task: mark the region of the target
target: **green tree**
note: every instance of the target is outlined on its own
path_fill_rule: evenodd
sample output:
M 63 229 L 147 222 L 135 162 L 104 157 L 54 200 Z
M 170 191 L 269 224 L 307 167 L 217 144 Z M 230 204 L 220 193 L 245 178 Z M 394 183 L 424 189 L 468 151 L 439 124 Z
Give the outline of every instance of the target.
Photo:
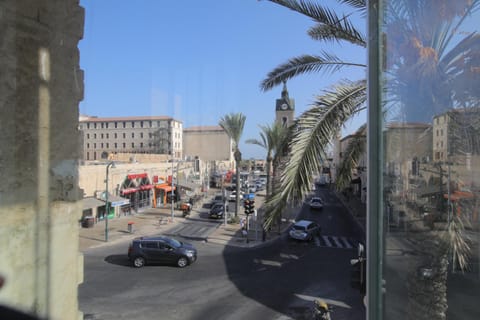
M 257 145 L 263 148 L 267 151 L 266 160 L 267 181 L 266 186 L 266 197 L 268 198 L 271 192 L 271 177 L 272 165 L 274 161 L 278 156 L 287 136 L 287 128 L 276 122 L 272 126 L 268 125 L 261 125 L 259 126 L 261 130 L 260 135 L 261 140 L 255 139 L 247 139 L 245 143 Z
M 243 132 L 244 126 L 246 120 L 246 116 L 241 113 L 232 113 L 224 116 L 220 119 L 219 124 L 222 127 L 233 142 L 235 164 L 236 174 L 236 198 L 235 213 L 235 217 L 239 216 L 238 215 L 240 200 L 240 163 L 242 159 L 242 155 L 239 147 L 239 143 Z
M 313 179 L 311 173 L 320 170 L 322 159 L 326 159 L 326 150 L 340 128 L 353 116 L 365 109 L 366 93 L 366 80 L 362 79 L 357 81 L 341 80 L 329 90 L 325 90 L 322 94 L 316 97 L 311 108 L 298 117 L 294 122 L 288 135 L 289 147 L 288 158 L 280 176 L 280 186 L 266 202 L 266 209 L 268 213 L 268 226 L 281 215 L 283 208 L 290 202 L 300 202 L 308 191 Z M 342 43 L 349 43 L 364 51 L 366 44 L 365 38 L 352 22 L 350 18 L 350 14 L 339 17 L 334 11 L 311 1 L 295 0 L 269 0 L 275 3 L 311 18 L 316 24 L 307 31 L 311 38 L 320 42 L 327 43 L 335 42 Z M 322 52 L 318 55 L 303 55 L 290 59 L 270 72 L 261 83 L 261 89 L 267 91 L 287 80 L 303 74 L 326 72 L 334 73 L 350 67 L 366 69 L 366 64 L 349 61 L 344 61 L 332 53 Z M 350 7 L 353 13 L 365 14 L 366 10 L 366 3 L 362 0 L 338 0 L 339 3 Z

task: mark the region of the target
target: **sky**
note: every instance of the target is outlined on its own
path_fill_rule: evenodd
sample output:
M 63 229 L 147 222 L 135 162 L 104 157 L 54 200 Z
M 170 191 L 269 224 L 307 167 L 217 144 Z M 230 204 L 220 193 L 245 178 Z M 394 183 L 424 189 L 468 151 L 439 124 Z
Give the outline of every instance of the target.
M 264 93 L 260 88 L 261 82 L 271 70 L 293 57 L 305 54 L 320 54 L 322 50 L 335 53 L 344 60 L 365 63 L 366 51 L 355 48 L 321 43 L 310 38 L 306 32 L 314 24 L 311 19 L 268 1 L 248 0 L 121 0 L 80 0 L 81 5 L 85 8 L 85 30 L 83 39 L 79 43 L 81 68 L 85 71 L 85 90 L 84 99 L 80 104 L 80 114 L 102 117 L 129 116 L 169 116 L 183 122 L 184 127 L 218 125 L 220 118 L 227 114 L 241 112 L 247 117 L 240 145 L 243 159 L 265 158 L 266 151 L 258 146 L 244 143 L 248 138 L 260 139 L 259 125 L 272 124 L 275 118 L 275 100 L 281 97 L 282 85 Z M 287 83 L 289 94 L 295 101 L 295 117 L 308 109 L 315 97 L 341 79 L 357 80 L 365 77 L 365 69 L 345 69 L 341 73 L 332 74 L 318 73 L 299 76 Z M 365 120 L 361 118 L 350 122 L 343 130 L 344 134 L 352 133 Z M 365 30 L 366 21 L 360 18 L 355 20 L 361 31 Z M 336 1 L 321 1 L 328 5 Z

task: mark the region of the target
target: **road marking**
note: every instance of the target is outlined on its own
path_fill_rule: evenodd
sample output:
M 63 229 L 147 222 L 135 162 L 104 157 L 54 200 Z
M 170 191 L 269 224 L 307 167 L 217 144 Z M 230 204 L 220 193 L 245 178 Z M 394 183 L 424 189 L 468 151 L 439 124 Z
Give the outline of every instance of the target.
M 320 247 L 342 248 L 349 249 L 356 249 L 358 241 L 344 237 L 333 236 L 329 236 L 323 235 L 315 244 Z
M 322 236 L 323 239 L 326 244 L 326 246 L 331 247 L 332 245 L 330 241 L 327 236 Z

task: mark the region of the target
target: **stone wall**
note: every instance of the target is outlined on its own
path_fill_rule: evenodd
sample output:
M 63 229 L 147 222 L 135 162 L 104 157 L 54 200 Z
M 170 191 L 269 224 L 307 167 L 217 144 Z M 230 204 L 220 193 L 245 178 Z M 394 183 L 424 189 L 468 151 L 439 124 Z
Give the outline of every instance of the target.
M 83 96 L 83 73 L 79 68 L 79 52 L 77 45 L 83 34 L 84 12 L 78 0 L 2 0 L 0 6 L 0 112 L 2 116 L 0 130 L 0 174 L 2 181 L 0 188 L 0 240 L 2 247 L 0 254 L 0 272 L 6 279 L 6 283 L 0 292 L 0 303 L 7 305 L 51 319 L 81 319 L 81 314 L 78 310 L 77 287 L 82 281 L 83 261 L 78 249 L 78 221 L 81 211 L 78 183 L 79 136 L 78 127 L 78 105 Z

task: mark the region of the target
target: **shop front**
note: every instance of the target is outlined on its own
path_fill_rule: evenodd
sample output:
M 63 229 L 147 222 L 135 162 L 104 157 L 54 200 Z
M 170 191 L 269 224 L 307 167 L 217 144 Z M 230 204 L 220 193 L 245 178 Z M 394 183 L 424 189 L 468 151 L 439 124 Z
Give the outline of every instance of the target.
M 151 207 L 152 197 L 152 191 L 153 187 L 147 174 L 148 173 L 142 173 L 138 174 L 131 174 L 127 175 L 120 188 L 119 192 L 122 197 L 129 200 L 129 205 L 122 205 L 122 212 L 125 214 L 129 213 L 133 210 L 135 212 L 141 211 L 143 209 Z

